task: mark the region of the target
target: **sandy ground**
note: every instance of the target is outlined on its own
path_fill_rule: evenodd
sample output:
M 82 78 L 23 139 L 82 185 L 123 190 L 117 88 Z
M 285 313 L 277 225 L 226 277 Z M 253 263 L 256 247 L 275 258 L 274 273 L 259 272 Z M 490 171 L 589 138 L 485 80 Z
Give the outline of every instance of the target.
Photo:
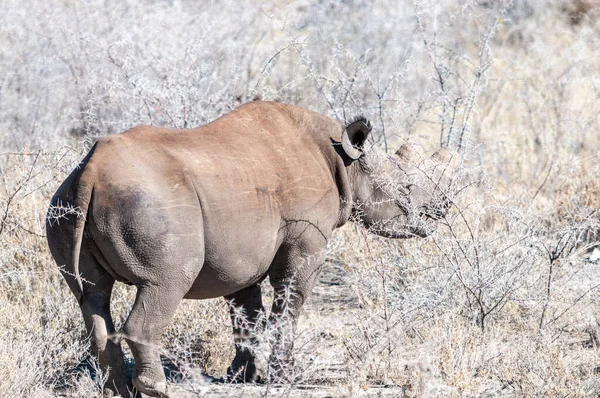
M 298 386 L 292 389 L 286 388 L 272 388 L 267 391 L 266 387 L 252 386 L 223 386 L 205 386 L 193 388 L 186 388 L 182 386 L 173 389 L 172 393 L 174 397 L 190 398 L 199 396 L 209 398 L 225 397 L 240 398 L 253 398 L 270 396 L 277 397 L 303 398 L 313 397 L 320 398 L 352 396 L 359 397 L 403 397 L 402 389 L 398 387 L 379 387 L 373 386 L 354 394 L 335 387 L 315 386 Z
M 321 369 L 319 380 L 309 379 L 294 386 L 234 385 L 211 381 L 201 374 L 191 380 L 170 384 L 171 396 L 184 398 L 201 396 L 206 397 L 223 397 L 248 398 L 272 396 L 277 397 L 315 397 L 319 398 L 334 397 L 404 397 L 402 386 L 388 385 L 362 385 L 354 388 L 348 385 L 348 376 L 342 353 L 333 340 L 331 333 L 349 323 L 354 311 L 360 311 L 356 295 L 351 293 L 351 286 L 344 282 L 345 269 L 340 264 L 328 263 L 304 308 L 300 321 L 299 329 L 309 328 L 315 325 L 327 325 L 326 330 L 318 334 L 319 338 L 312 340 L 302 350 L 312 361 L 311 352 L 318 350 L 319 354 L 315 354 L 312 366 Z

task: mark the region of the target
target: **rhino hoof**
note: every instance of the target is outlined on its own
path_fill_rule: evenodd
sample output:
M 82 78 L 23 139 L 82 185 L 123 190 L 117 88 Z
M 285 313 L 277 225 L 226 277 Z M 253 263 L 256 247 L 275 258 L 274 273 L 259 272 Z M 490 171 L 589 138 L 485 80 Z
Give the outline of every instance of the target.
M 111 398 L 115 397 L 115 392 L 112 390 L 108 388 L 104 388 L 103 391 L 102 398 Z
M 167 385 L 166 381 L 156 382 L 149 378 L 142 375 L 134 378 L 133 383 L 135 387 L 138 391 L 142 393 L 153 397 L 164 398 L 169 398 L 169 395 L 167 393 Z
M 102 398 L 140 398 L 141 394 L 136 392 L 130 382 L 129 384 L 122 387 L 118 389 L 114 388 L 105 387 L 102 392 Z
M 246 364 L 241 366 L 236 364 L 232 364 L 227 370 L 227 382 L 234 383 L 263 383 L 264 379 L 262 370 L 257 367 L 254 362 L 247 362 Z
M 108 389 L 104 389 L 103 392 L 102 398 L 141 398 L 142 396 L 140 392 L 135 390 L 132 387 L 130 390 L 125 393 L 116 393 L 112 390 Z

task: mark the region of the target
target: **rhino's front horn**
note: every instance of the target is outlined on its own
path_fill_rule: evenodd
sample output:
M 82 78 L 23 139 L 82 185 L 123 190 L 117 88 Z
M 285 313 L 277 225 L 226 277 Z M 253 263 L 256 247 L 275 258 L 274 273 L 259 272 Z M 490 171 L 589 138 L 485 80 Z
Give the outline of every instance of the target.
M 408 144 L 404 144 L 396 151 L 396 155 L 403 161 L 407 163 L 413 162 L 417 160 L 418 159 L 418 155 L 416 150 L 412 145 Z
M 444 148 L 442 148 L 434 153 L 431 157 L 434 160 L 440 163 L 448 163 L 452 160 L 453 156 L 451 152 Z

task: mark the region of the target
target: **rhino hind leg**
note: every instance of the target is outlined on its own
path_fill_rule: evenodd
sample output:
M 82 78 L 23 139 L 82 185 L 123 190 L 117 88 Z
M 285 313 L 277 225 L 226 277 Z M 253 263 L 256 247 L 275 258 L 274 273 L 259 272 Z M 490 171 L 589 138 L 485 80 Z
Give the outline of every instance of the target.
M 262 296 L 260 283 L 246 288 L 225 297 L 226 300 L 230 301 L 230 313 L 234 334 L 236 353 L 234 358 L 227 370 L 227 380 L 231 382 L 262 382 L 264 378 L 264 371 L 256 362 L 255 350 L 259 347 L 255 334 L 260 333 L 264 326 L 264 309 L 262 301 Z
M 85 294 L 82 303 L 81 307 L 84 319 L 90 338 L 92 350 L 98 358 L 102 371 L 108 372 L 108 377 L 105 384 L 103 396 L 108 397 L 119 395 L 125 397 L 130 397 L 133 390 L 130 379 L 128 378 L 125 367 L 124 355 L 119 340 L 114 337 L 114 327 L 109 308 L 110 302 L 110 292 L 105 293 L 97 291 L 90 294 Z
M 138 391 L 151 396 L 163 398 L 168 397 L 166 380 L 160 357 L 160 338 L 163 331 L 170 322 L 189 287 L 176 282 L 170 283 L 166 280 L 160 285 L 146 285 L 138 286 L 135 302 L 122 330 L 122 334 L 129 346 L 135 360 L 135 368 L 133 384 Z
M 80 254 L 79 273 L 83 281 L 83 291 L 80 306 L 92 352 L 98 359 L 101 371 L 108 374 L 104 388 L 103 395 L 108 397 L 118 395 L 129 398 L 133 389 L 131 382 L 127 376 L 123 352 L 119 341 L 115 336 L 115 330 L 110 311 L 110 300 L 113 286 L 115 281 L 105 270 L 92 253 L 98 252 L 93 241 L 84 240 Z M 48 226 L 47 235 L 50 249 L 53 257 L 61 269 L 63 276 L 73 293 L 77 296 L 78 288 L 74 274 L 65 271 L 64 265 L 72 263 L 72 226 L 69 222 Z

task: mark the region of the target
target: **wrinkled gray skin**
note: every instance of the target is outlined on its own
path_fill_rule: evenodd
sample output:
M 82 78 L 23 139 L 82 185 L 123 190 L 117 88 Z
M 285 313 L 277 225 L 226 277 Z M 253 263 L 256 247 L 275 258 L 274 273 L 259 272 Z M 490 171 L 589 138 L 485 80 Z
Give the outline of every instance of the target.
M 287 304 L 275 299 L 272 317 L 287 311 L 296 317 L 313 286 L 323 263 L 325 249 L 333 230 L 353 216 L 380 234 L 394 239 L 427 235 L 448 207 L 441 190 L 417 189 L 414 183 L 397 179 L 401 199 L 394 198 L 376 182 L 375 170 L 366 163 L 363 146 L 371 128 L 367 121 L 360 118 L 344 128 L 339 122 L 305 109 L 278 103 L 256 101 L 245 105 L 207 125 L 196 129 L 178 130 L 141 126 L 119 134 L 102 138 L 59 188 L 51 202 L 47 235 L 51 252 L 80 305 L 94 351 L 104 369 L 110 367 L 105 393 L 127 395 L 132 385 L 147 395 L 166 397 L 166 382 L 159 358 L 160 337 L 182 299 L 204 299 L 225 296 L 253 320 L 262 308 L 260 284 L 267 276 L 277 295 L 291 285 L 296 298 Z M 137 286 L 136 301 L 120 333 L 116 335 L 109 307 L 111 292 L 115 280 Z M 228 373 L 248 382 L 260 376 L 251 353 L 239 345 L 253 338 L 234 324 L 236 355 Z M 399 177 L 413 168 L 407 147 L 396 156 L 382 158 L 384 169 L 400 170 Z M 127 380 L 119 339 L 126 339 L 136 363 L 134 380 Z M 66 213 L 56 222 L 51 222 L 59 206 L 74 206 L 80 215 Z

